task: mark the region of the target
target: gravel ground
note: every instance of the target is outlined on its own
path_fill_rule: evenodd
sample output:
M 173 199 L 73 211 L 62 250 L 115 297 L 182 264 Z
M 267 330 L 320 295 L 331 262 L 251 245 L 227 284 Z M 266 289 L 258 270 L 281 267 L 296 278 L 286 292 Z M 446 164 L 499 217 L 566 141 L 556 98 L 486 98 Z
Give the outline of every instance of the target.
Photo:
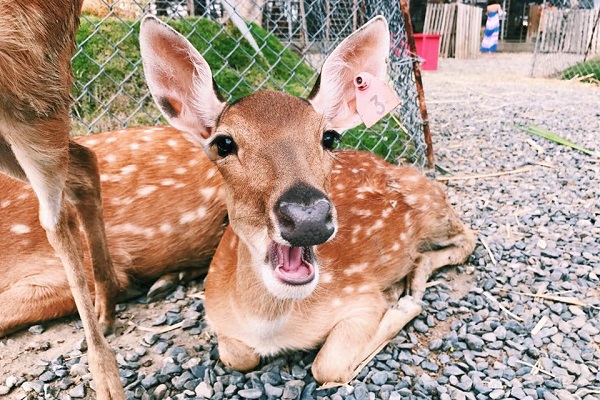
M 457 176 L 527 170 L 502 176 L 448 181 L 448 195 L 467 222 L 479 231 L 480 241 L 467 266 L 443 270 L 433 278 L 442 282 L 427 291 L 424 312 L 389 345 L 347 386 L 319 391 L 309 372 L 314 353 L 297 353 L 266 361 L 260 371 L 244 374 L 230 371 L 217 361 L 216 340 L 204 329 L 201 284 L 195 282 L 178 288 L 164 300 L 147 304 L 144 298 L 119 306 L 119 331 L 108 339 L 116 352 L 127 397 L 147 400 L 195 398 L 378 399 L 600 399 L 600 184 L 600 160 L 523 133 L 517 126 L 535 124 L 553 131 L 600 153 L 600 87 L 581 84 L 528 78 L 530 55 L 500 54 L 472 60 L 441 60 L 438 72 L 425 72 L 424 79 L 438 164 Z M 79 323 L 73 318 L 30 329 L 1 342 L 0 398 L 93 398 Z M 585 301 L 586 306 L 572 304 Z

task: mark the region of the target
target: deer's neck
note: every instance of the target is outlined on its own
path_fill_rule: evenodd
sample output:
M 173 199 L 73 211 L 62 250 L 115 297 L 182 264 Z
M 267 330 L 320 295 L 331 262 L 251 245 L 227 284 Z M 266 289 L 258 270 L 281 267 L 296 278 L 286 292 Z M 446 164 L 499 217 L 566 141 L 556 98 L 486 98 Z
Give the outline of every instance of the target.
M 264 284 L 259 269 L 255 264 L 261 262 L 253 257 L 250 250 L 238 237 L 237 244 L 237 266 L 235 275 L 236 301 L 240 301 L 240 306 L 247 310 L 251 311 L 253 315 L 269 320 L 273 320 L 288 314 L 293 309 L 295 300 L 283 300 L 273 296 Z

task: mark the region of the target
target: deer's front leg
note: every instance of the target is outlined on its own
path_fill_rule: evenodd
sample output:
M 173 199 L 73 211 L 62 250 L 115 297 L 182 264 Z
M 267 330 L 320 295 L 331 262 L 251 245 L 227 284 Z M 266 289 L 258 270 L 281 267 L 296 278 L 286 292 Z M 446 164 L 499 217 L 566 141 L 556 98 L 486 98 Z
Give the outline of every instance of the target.
M 321 350 L 314 361 L 312 369 L 315 379 L 321 383 L 348 383 L 359 372 L 358 368 L 361 363 L 366 363 L 409 322 L 421 312 L 420 302 L 415 300 L 410 296 L 405 296 L 398 301 L 394 307 L 387 309 L 381 307 L 381 312 L 377 312 L 371 304 L 371 309 L 365 308 L 354 317 L 343 320 L 334 327 Z
M 221 361 L 227 366 L 235 370 L 242 371 L 248 371 L 257 367 L 260 361 L 259 355 L 251 348 L 239 340 L 220 335 L 217 335 L 218 339 L 218 348 Z
M 353 304 L 349 305 L 348 310 L 341 312 L 346 315 L 333 327 L 313 362 L 312 369 L 314 378 L 321 383 L 333 382 L 338 383 L 348 383 L 354 376 L 354 371 L 363 359 L 364 349 L 373 339 L 386 309 L 385 301 L 382 296 L 361 299 L 360 304 L 356 304 L 354 299 Z

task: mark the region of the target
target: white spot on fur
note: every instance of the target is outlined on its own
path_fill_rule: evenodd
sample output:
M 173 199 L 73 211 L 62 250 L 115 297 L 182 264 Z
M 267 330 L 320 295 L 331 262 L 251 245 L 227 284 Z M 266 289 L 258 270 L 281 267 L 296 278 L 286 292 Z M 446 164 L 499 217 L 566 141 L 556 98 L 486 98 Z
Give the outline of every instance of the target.
M 194 221 L 196 218 L 196 216 L 194 212 L 186 212 L 184 213 L 183 213 L 179 220 L 179 223 L 183 225 Z
M 116 156 L 113 154 L 111 154 L 105 157 L 106 162 L 111 163 L 115 162 L 116 160 Z
M 382 212 L 382 217 L 384 218 L 388 218 L 393 211 L 395 209 L 392 207 L 391 207 L 384 209 Z
M 197 219 L 202 219 L 207 215 L 207 211 L 206 207 L 202 206 L 200 206 L 196 211 L 196 215 Z
M 339 183 L 335 186 L 336 190 L 343 191 L 345 189 L 345 185 L 344 185 L 340 183 Z
M 212 198 L 215 194 L 216 190 L 214 187 L 207 187 L 209 188 L 204 188 L 200 190 L 200 194 L 206 199 L 208 200 Z
M 193 159 L 188 162 L 188 166 L 193 167 L 199 164 L 199 161 L 197 159 Z
M 152 141 L 152 138 L 149 136 L 145 136 L 147 135 L 143 136 L 142 135 L 142 140 L 146 142 L 148 142 Z
M 406 241 L 407 237 L 406 233 L 401 233 L 399 238 L 402 242 Z
M 347 286 L 343 288 L 343 292 L 347 294 L 351 294 L 354 293 L 355 289 L 353 286 Z
M 124 198 L 111 198 L 110 201 L 112 205 L 119 206 L 130 205 L 132 204 L 134 199 L 131 197 L 126 197 Z
M 30 233 L 31 229 L 27 226 L 23 224 L 16 224 L 12 226 L 10 230 L 12 233 L 20 235 Z
M 11 203 L 11 201 L 7 200 L 0 202 L 0 208 L 4 208 L 8 207 Z
M 148 186 L 144 186 L 140 187 L 137 191 L 137 193 L 140 197 L 144 197 L 149 195 L 157 190 L 157 187 L 152 185 L 146 185 Z
M 125 223 L 127 224 L 116 225 L 111 228 L 111 232 L 112 231 L 116 233 L 129 234 L 144 236 L 149 239 L 154 236 L 155 230 L 151 228 L 146 228 L 135 225 L 130 223 Z
M 373 193 L 374 191 L 374 189 L 370 186 L 363 186 L 356 189 L 358 193 Z
M 343 303 L 342 303 L 341 299 L 337 298 L 335 298 L 332 302 L 332 307 L 336 307 L 335 308 L 342 306 Z
M 407 227 L 412 224 L 410 213 L 406 213 L 404 217 L 404 223 Z
M 348 276 L 353 274 L 357 274 L 361 273 L 368 267 L 368 263 L 361 263 L 359 264 L 351 264 L 345 269 L 344 269 L 343 273 Z
M 118 139 L 115 137 L 110 137 L 106 139 L 105 142 L 106 143 L 112 143 L 116 141 Z
M 130 144 L 130 149 L 133 150 L 138 150 L 140 146 L 139 144 L 134 142 L 135 143 Z
M 371 210 L 367 209 L 365 209 L 353 208 L 355 207 L 351 208 L 351 212 L 359 216 L 368 217 L 372 215 L 372 214 Z
M 173 227 L 168 223 L 165 223 L 161 224 L 159 229 L 160 231 L 161 232 L 165 234 L 171 234 L 173 231 Z
M 354 174 L 356 174 L 360 171 L 358 169 L 354 168 L 352 170 L 351 168 L 351 172 Z
M 171 178 L 169 178 L 161 180 L 161 185 L 164 186 L 172 186 L 176 184 L 176 182 L 175 180 Z
M 106 174 L 100 174 L 100 181 L 103 182 L 107 181 L 109 178 L 110 177 Z
M 93 146 L 97 144 L 98 144 L 98 140 L 96 139 L 88 139 L 90 140 L 86 140 L 86 146 Z
M 126 166 L 121 168 L 121 174 L 129 174 L 134 172 L 137 171 L 137 167 L 134 165 L 128 165 Z
M 327 272 L 323 272 L 320 276 L 320 279 L 322 283 L 330 283 L 333 281 L 333 277 L 331 273 Z
M 420 180 L 420 176 L 415 174 L 416 175 L 407 175 L 402 177 L 401 179 L 406 182 L 413 183 L 415 183 L 419 181 Z
M 28 198 L 29 196 L 29 194 L 27 193 L 23 193 L 18 196 L 19 201 L 20 200 L 24 200 Z
M 175 174 L 182 175 L 186 173 L 187 171 L 187 169 L 183 167 L 178 167 L 180 168 L 176 168 L 174 171 Z
M 419 196 L 415 195 L 406 195 L 404 201 L 405 199 L 406 204 L 412 207 L 414 207 L 419 201 Z
M 174 148 L 178 147 L 176 146 L 178 145 L 176 141 L 172 139 L 171 139 L 167 141 L 167 143 L 170 147 Z
M 164 155 L 158 155 L 154 158 L 156 159 L 156 164 L 165 164 L 167 160 L 168 157 Z
M 384 221 L 380 219 L 379 218 L 373 225 L 367 229 L 366 234 L 367 236 L 371 236 L 374 232 L 383 228 L 384 226 Z
M 359 293 L 366 293 L 370 291 L 371 290 L 371 286 L 366 284 L 360 286 L 357 291 Z
M 398 242 L 397 242 L 392 245 L 391 250 L 395 252 L 395 251 L 399 251 L 401 247 L 401 244 Z
M 186 185 L 186 184 L 179 182 L 181 183 L 177 183 L 174 187 L 175 189 L 179 189 L 185 187 Z

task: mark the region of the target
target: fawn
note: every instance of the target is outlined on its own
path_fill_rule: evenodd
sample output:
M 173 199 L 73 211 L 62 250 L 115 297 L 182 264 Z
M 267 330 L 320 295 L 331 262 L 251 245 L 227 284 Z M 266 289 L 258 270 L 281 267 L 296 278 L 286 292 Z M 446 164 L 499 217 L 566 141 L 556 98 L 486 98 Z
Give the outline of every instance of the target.
M 190 146 L 181 133 L 170 127 L 145 127 L 92 135 L 74 139 L 80 145 L 84 145 L 96 154 L 101 174 L 102 190 L 107 237 L 120 287 L 125 288 L 136 282 L 150 282 L 165 274 L 174 273 L 166 279 L 177 279 L 175 271 L 192 272 L 196 275 L 204 275 L 223 232 L 226 216 L 225 199 L 221 176 L 199 147 Z M 3 233 L 0 237 L 0 286 L 0 337 L 31 324 L 72 314 L 76 310 L 60 260 L 54 253 L 37 218 L 35 211 L 38 205 L 30 186 L 0 175 L 0 219 Z M 90 292 L 94 291 L 93 278 L 88 247 L 84 246 L 84 269 Z
M 230 224 L 219 245 L 209 269 L 206 284 L 206 317 L 217 336 L 220 357 L 225 364 L 238 370 L 251 370 L 259 364 L 259 357 L 290 349 L 308 349 L 323 344 L 311 368 L 318 382 L 345 382 L 351 379 L 356 367 L 421 311 L 420 301 L 429 275 L 442 266 L 463 263 L 474 249 L 475 239 L 448 204 L 442 189 L 414 170 L 392 166 L 370 154 L 332 151 L 338 131 L 356 126 L 362 121 L 356 109 L 355 76 L 365 72 L 383 80 L 386 76 L 386 61 L 390 48 L 388 23 L 378 16 L 343 41 L 326 60 L 308 100 L 273 91 L 258 92 L 227 105 L 219 95 L 209 65 L 185 38 L 152 16 L 143 20 L 139 39 L 146 78 L 154 99 L 171 125 L 190 134 L 202 146 L 223 177 Z M 411 294 L 398 300 L 396 291 L 409 276 Z
M 97 166 L 94 154 L 88 149 L 69 140 L 72 74 L 70 61 L 75 45 L 75 33 L 78 26 L 82 0 L 0 0 L 0 171 L 31 185 L 39 202 L 39 219 L 53 248 L 61 260 L 83 324 L 88 345 L 90 368 L 95 379 L 98 399 L 122 399 L 124 395 L 119 379 L 116 361 L 101 331 L 109 329 L 114 321 L 114 298 L 119 289 L 117 279 L 112 266 L 105 235 Z M 82 262 L 82 243 L 79 233 L 77 215 L 82 216 L 80 220 L 90 246 L 95 287 L 95 307 L 99 321 L 94 312 L 94 306 L 84 276 Z

